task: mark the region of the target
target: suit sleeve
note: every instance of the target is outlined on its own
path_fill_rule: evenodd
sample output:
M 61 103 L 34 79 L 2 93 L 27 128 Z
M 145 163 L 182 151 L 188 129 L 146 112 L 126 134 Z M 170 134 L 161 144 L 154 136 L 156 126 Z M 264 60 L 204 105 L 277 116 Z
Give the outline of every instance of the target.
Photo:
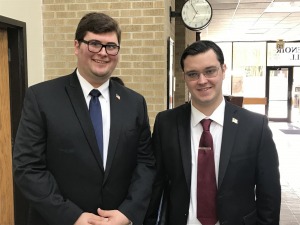
M 139 116 L 140 132 L 137 149 L 137 163 L 134 171 L 132 177 L 131 182 L 126 199 L 122 203 L 118 209 L 131 220 L 135 224 L 142 224 L 145 215 L 148 207 L 152 190 L 152 186 L 155 174 L 155 161 L 153 153 L 151 147 L 151 134 L 148 116 L 146 103 L 144 98 L 142 98 L 142 101 L 139 106 Z
M 47 169 L 46 157 L 47 151 L 47 126 L 43 112 L 39 108 L 38 102 L 32 88 L 28 88 L 24 101 L 24 105 L 18 130 L 15 141 L 13 156 L 13 160 L 14 178 L 16 183 L 24 195 L 30 202 L 33 207 L 47 220 L 49 224 L 74 224 L 82 212 L 80 208 L 70 201 L 63 198 L 52 174 Z
M 153 190 L 148 210 L 144 221 L 144 225 L 156 225 L 157 221 L 160 216 L 161 215 L 166 213 L 161 212 L 164 211 L 166 202 L 163 198 L 163 193 L 166 195 L 167 194 L 163 192 L 168 189 L 164 188 L 166 187 L 166 180 L 167 180 L 165 176 L 163 162 L 162 154 L 160 145 L 159 124 L 159 115 L 161 114 L 158 114 L 154 125 L 154 130 L 152 138 L 152 149 L 153 149 L 156 160 L 156 164 L 157 172 L 155 180 L 153 186 Z
M 257 168 L 256 172 L 257 180 L 256 184 L 257 212 L 258 224 L 264 225 L 269 224 L 279 224 L 279 220 L 281 199 L 281 190 L 279 170 L 279 163 L 278 156 L 275 144 L 272 137 L 272 133 L 268 125 L 268 121 L 266 117 L 264 117 L 262 127 L 262 134 L 259 149 L 257 163 Z

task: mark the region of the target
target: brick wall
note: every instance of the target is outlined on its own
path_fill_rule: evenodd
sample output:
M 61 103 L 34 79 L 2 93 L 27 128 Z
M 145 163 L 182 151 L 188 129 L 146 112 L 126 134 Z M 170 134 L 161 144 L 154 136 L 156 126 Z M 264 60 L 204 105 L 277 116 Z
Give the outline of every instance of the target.
M 76 66 L 76 58 L 74 54 L 74 35 L 78 22 L 83 15 L 91 11 L 101 11 L 115 18 L 119 23 L 122 30 L 122 37 L 120 55 L 120 62 L 113 75 L 121 77 L 127 86 L 142 94 L 146 98 L 150 120 L 152 126 L 156 115 L 160 111 L 166 109 L 167 97 L 167 39 L 174 31 L 169 22 L 169 6 L 174 4 L 175 0 L 156 0 L 152 1 L 146 0 L 142 1 L 138 0 L 127 1 L 123 0 L 108 0 L 104 1 L 96 0 L 43 0 L 42 8 L 43 14 L 43 24 L 44 34 L 43 38 L 44 50 L 44 68 L 45 80 L 52 79 L 72 72 Z

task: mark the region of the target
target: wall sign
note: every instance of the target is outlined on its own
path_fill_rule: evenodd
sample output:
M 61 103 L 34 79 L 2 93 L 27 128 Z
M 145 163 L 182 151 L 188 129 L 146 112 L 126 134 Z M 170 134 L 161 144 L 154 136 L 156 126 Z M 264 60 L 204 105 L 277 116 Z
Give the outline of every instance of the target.
M 267 66 L 300 66 L 300 42 L 285 42 L 283 49 L 279 49 L 276 47 L 276 43 L 267 43 Z

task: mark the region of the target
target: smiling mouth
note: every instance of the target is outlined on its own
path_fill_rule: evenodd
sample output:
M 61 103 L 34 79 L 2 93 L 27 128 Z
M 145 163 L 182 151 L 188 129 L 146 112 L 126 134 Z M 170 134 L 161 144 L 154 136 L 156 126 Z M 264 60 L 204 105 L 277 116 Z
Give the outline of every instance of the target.
M 202 91 L 206 91 L 210 89 L 212 87 L 207 87 L 205 88 L 201 88 L 198 90 Z
M 108 62 L 101 60 L 93 59 L 94 62 L 101 64 L 106 64 Z

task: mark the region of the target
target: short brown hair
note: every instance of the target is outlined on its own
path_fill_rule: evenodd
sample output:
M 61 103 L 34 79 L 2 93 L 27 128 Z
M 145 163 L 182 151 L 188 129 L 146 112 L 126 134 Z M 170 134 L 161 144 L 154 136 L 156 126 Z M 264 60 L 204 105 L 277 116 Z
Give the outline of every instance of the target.
M 118 24 L 118 22 L 111 17 L 103 13 L 96 12 L 92 12 L 83 16 L 78 25 L 75 35 L 75 40 L 79 40 L 77 41 L 83 40 L 87 32 L 91 32 L 97 34 L 111 32 L 115 32 L 117 35 L 118 41 L 120 45 L 121 39 L 121 30 Z

